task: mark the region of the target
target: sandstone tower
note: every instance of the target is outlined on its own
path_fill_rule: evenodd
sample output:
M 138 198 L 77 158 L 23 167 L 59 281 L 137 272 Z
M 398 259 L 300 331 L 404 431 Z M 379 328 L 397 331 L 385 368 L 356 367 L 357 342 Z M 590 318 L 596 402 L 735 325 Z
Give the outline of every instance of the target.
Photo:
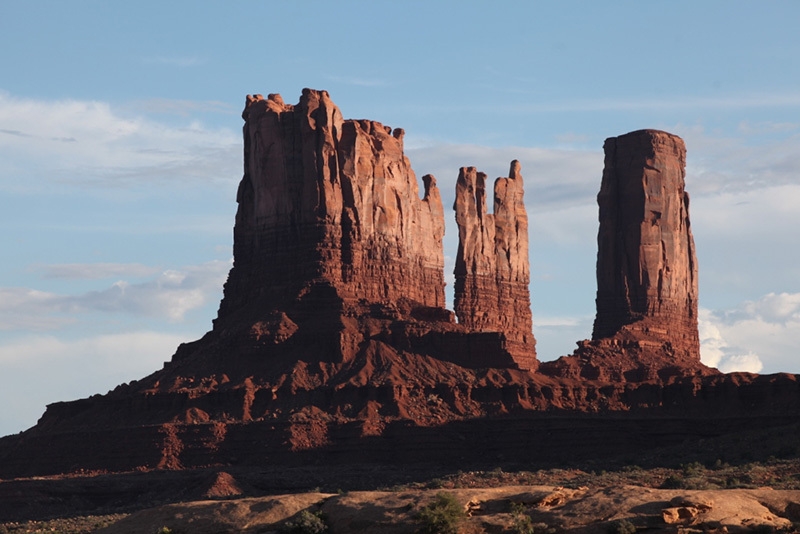
M 288 360 L 342 362 L 369 353 L 393 354 L 410 351 L 470 367 L 516 367 L 530 370 L 534 364 L 527 283 L 527 225 L 522 200 L 521 177 L 498 181 L 496 208 L 498 251 L 506 262 L 492 261 L 492 276 L 506 284 L 494 289 L 494 297 L 479 302 L 497 311 L 498 306 L 513 306 L 521 309 L 505 321 L 496 319 L 482 326 L 456 324 L 453 313 L 445 308 L 443 247 L 444 215 L 440 193 L 433 175 L 424 176 L 422 198 L 411 165 L 403 150 L 403 132 L 369 120 L 345 120 L 327 92 L 305 89 L 297 105 L 287 105 L 278 94 L 248 96 L 244 113 L 244 174 L 237 193 L 238 208 L 234 230 L 234 264 L 228 278 L 213 332 L 226 339 L 254 339 L 253 352 L 285 355 Z M 527 327 L 524 321 L 521 308 L 527 308 Z M 524 256 L 524 265 L 515 259 Z
M 486 175 L 472 167 L 461 167 L 457 182 L 454 208 L 459 234 L 459 243 L 455 267 L 455 312 L 460 324 L 471 330 L 484 332 L 492 331 L 505 333 L 509 349 L 517 362 L 524 362 L 524 367 L 531 369 L 536 367 L 535 339 L 533 335 L 529 288 L 528 222 L 523 195 L 523 182 L 520 163 L 515 160 L 510 164 L 509 176 L 494 181 L 493 214 L 487 214 L 486 187 Z
M 402 303 L 410 308 L 445 308 L 442 241 L 444 222 L 440 195 L 434 179 L 426 175 L 424 196 L 420 199 L 417 180 L 403 151 L 403 131 L 366 120 L 345 120 L 327 92 L 305 89 L 297 106 L 284 104 L 280 95 L 248 96 L 244 113 L 244 175 L 237 194 L 238 209 L 234 231 L 234 266 L 227 281 L 217 323 L 225 323 L 231 316 L 256 310 L 283 309 L 313 294 L 316 308 L 324 303 L 338 316 L 343 308 L 360 303 Z
M 656 130 L 641 130 L 605 140 L 605 168 L 598 198 L 600 226 L 598 236 L 597 282 L 597 314 L 594 324 L 593 339 L 630 334 L 655 344 L 669 343 L 680 358 L 699 360 L 697 261 L 689 217 L 689 196 L 684 189 L 686 150 L 683 140 L 676 136 Z
M 541 372 L 554 376 L 610 381 L 643 381 L 690 375 L 707 375 L 716 372 L 701 363 L 698 327 L 698 290 L 697 261 L 689 217 L 689 197 L 684 188 L 686 152 L 683 140 L 672 134 L 655 130 L 641 130 L 605 140 L 605 165 L 598 199 L 599 211 L 596 314 L 591 340 L 580 341 L 575 354 L 541 365 Z

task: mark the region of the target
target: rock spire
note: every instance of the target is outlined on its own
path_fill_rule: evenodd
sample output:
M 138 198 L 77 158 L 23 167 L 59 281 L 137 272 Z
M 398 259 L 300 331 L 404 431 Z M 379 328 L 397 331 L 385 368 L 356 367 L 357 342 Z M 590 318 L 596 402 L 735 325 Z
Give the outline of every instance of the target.
M 605 165 L 598 199 L 600 224 L 598 236 L 596 316 L 591 340 L 580 341 L 574 354 L 542 365 L 539 371 L 552 376 L 619 382 L 636 382 L 669 379 L 674 376 L 711 375 L 717 373 L 700 362 L 698 326 L 698 286 L 696 253 L 689 218 L 689 197 L 684 188 L 686 152 L 683 140 L 672 134 L 655 130 L 641 130 L 605 140 Z
M 523 196 L 523 182 L 520 163 L 515 160 L 510 164 L 509 177 L 498 178 L 494 183 L 493 214 L 487 214 L 486 189 L 486 174 L 477 171 L 475 167 L 462 167 L 458 176 L 454 206 L 459 234 L 459 243 L 455 267 L 455 312 L 460 324 L 471 330 L 483 332 L 493 331 L 506 333 L 509 350 L 524 368 L 534 369 L 536 365 L 535 340 L 533 335 L 529 288 L 528 223 Z
M 669 343 L 682 359 L 699 360 L 697 261 L 689 217 L 689 195 L 684 189 L 686 151 L 683 139 L 665 132 L 652 130 L 641 130 L 607 139 L 605 143 L 605 165 L 601 187 L 598 197 L 599 219 L 597 274 L 597 315 L 594 323 L 593 340 L 629 334 L 654 343 Z

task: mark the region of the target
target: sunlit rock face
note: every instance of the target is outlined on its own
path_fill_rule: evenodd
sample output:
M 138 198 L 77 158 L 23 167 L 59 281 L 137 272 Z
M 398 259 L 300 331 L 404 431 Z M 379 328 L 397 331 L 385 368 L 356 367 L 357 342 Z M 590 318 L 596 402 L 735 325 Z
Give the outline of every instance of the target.
M 411 307 L 444 308 L 443 252 L 444 216 L 439 192 L 433 177 L 424 177 L 424 197 L 419 196 L 417 179 L 403 151 L 403 131 L 365 120 L 344 120 L 338 107 L 331 100 L 327 92 L 305 89 L 298 105 L 286 105 L 278 94 L 249 96 L 244 111 L 244 175 L 237 194 L 238 209 L 234 231 L 234 267 L 230 274 L 218 320 L 224 323 L 228 316 L 256 301 L 264 309 L 280 309 L 312 290 L 330 299 L 344 304 L 407 301 Z
M 492 331 L 505 333 L 510 351 L 523 368 L 532 369 L 536 367 L 535 341 L 532 331 L 532 320 L 529 289 L 528 220 L 524 202 L 523 180 L 519 161 L 513 160 L 510 166 L 509 177 L 498 178 L 494 183 L 493 214 L 487 213 L 486 188 L 486 175 L 472 167 L 461 167 L 457 182 L 454 208 L 459 234 L 459 243 L 455 267 L 455 300 L 454 307 L 459 323 L 472 330 L 486 332 Z

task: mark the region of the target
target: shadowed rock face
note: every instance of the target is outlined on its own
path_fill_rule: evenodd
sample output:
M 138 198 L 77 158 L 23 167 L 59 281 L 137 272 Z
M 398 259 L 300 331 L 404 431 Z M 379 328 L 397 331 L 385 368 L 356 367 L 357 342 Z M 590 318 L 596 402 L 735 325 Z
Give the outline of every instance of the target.
M 605 140 L 605 166 L 598 199 L 600 227 L 598 237 L 597 282 L 597 310 L 592 339 L 579 342 L 575 354 L 543 365 L 539 370 L 552 376 L 601 380 L 637 382 L 661 379 L 682 375 L 706 375 L 718 373 L 700 363 L 697 305 L 698 288 L 696 255 L 689 219 L 689 197 L 684 188 L 686 152 L 684 142 L 678 137 L 662 131 L 641 130 Z
M 455 312 L 460 324 L 471 330 L 503 332 L 507 336 L 509 350 L 522 368 L 535 369 L 536 362 L 529 289 L 528 222 L 523 197 L 523 182 L 519 161 L 513 160 L 510 167 L 509 177 L 495 180 L 493 214 L 487 214 L 486 191 L 486 175 L 471 167 L 461 167 L 457 182 L 454 208 L 459 232 L 459 243 L 455 267 Z
M 593 339 L 612 337 L 621 333 L 631 333 L 653 342 L 669 342 L 682 358 L 700 360 L 697 315 L 698 286 L 696 253 L 689 218 L 689 197 L 684 188 L 686 152 L 684 142 L 677 136 L 654 130 L 642 130 L 605 140 L 605 166 L 601 188 L 598 198 L 600 227 L 598 236 L 597 291 L 597 316 L 594 324 Z

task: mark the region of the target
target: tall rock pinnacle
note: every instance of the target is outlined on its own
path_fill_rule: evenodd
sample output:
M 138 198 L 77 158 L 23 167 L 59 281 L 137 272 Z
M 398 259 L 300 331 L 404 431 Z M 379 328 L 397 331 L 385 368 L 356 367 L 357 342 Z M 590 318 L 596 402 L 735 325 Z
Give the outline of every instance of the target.
M 678 137 L 658 130 L 641 130 L 605 140 L 605 165 L 598 199 L 600 224 L 598 237 L 596 317 L 591 341 L 580 341 L 575 353 L 544 364 L 539 368 L 542 373 L 554 376 L 615 382 L 622 381 L 635 382 L 664 379 L 674 376 L 707 375 L 717 373 L 700 362 L 698 326 L 698 282 L 695 249 L 689 218 L 689 197 L 684 188 L 686 153 L 684 142 Z
M 424 198 L 419 197 L 417 180 L 403 151 L 403 131 L 366 120 L 345 120 L 327 92 L 305 89 L 298 105 L 285 105 L 280 95 L 248 96 L 244 113 L 244 175 L 237 195 L 238 209 L 234 231 L 234 266 L 227 283 L 218 321 L 224 323 L 230 315 L 247 308 L 282 309 L 311 292 L 324 295 L 331 307 L 356 303 L 406 302 L 411 307 L 445 308 L 442 241 L 444 220 L 440 195 L 433 176 L 424 177 Z
M 605 140 L 605 168 L 598 198 L 600 227 L 598 237 L 597 290 L 597 311 L 592 339 L 611 337 L 623 331 L 635 333 L 654 342 L 669 342 L 680 357 L 699 360 L 697 262 L 689 218 L 689 196 L 684 190 L 686 151 L 683 139 L 665 132 L 650 130 L 641 130 Z
M 473 331 L 505 333 L 509 351 L 523 368 L 534 369 L 536 365 L 535 344 L 532 328 L 529 287 L 528 222 L 523 197 L 523 182 L 519 161 L 513 160 L 510 167 L 509 177 L 496 179 L 494 187 L 494 213 L 488 215 L 486 201 L 486 175 L 472 167 L 461 167 L 457 182 L 454 208 L 459 232 L 459 243 L 455 268 L 455 311 L 460 324 Z

